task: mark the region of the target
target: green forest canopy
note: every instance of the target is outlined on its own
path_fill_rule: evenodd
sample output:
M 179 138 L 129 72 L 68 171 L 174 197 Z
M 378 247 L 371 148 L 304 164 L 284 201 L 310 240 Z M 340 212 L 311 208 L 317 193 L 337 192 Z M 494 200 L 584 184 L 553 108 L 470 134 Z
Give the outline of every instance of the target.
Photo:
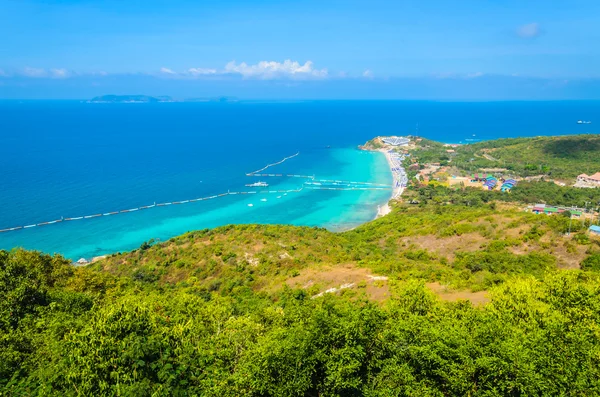
M 136 251 L 114 255 L 87 268 L 73 268 L 64 258 L 20 250 L 0 252 L 0 393 L 7 395 L 80 395 L 325 396 L 461 395 L 481 396 L 520 395 L 597 395 L 600 388 L 600 286 L 598 272 L 599 243 L 585 234 L 586 224 L 560 216 L 548 217 L 524 213 L 509 205 L 483 200 L 474 190 L 455 191 L 430 185 L 413 191 L 420 205 L 398 205 L 390 215 L 345 233 L 336 234 L 317 228 L 282 226 L 231 226 L 189 233 L 160 244 L 146 243 Z M 311 272 L 318 276 L 324 269 L 343 265 L 366 269 L 387 279 L 388 296 L 379 300 L 368 296 L 366 282 L 333 294 L 316 297 L 327 284 L 290 288 L 289 282 Z M 443 302 L 428 285 L 434 281 L 454 289 L 486 290 L 489 302 L 477 308 L 467 301 Z M 570 222 L 573 233 L 565 237 Z
M 523 138 L 510 138 L 479 142 L 455 147 L 455 154 L 450 154 L 445 151 L 449 148 L 440 143 L 424 139 L 413 153 L 421 162 L 441 162 L 446 164 L 451 160 L 452 164 L 469 172 L 474 172 L 482 168 L 505 168 L 517 176 L 547 175 L 553 178 L 574 181 L 577 176 L 583 173 L 592 174 L 600 171 L 600 135 L 571 135 L 561 136 Z

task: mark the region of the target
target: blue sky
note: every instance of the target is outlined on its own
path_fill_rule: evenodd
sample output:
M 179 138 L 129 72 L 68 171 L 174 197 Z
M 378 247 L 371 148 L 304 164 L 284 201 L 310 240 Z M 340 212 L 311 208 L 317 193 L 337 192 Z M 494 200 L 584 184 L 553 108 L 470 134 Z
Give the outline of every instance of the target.
M 0 98 L 78 98 L 111 93 L 139 93 L 159 95 L 192 96 L 232 95 L 246 98 L 439 99 L 600 99 L 600 2 L 587 0 L 554 1 L 522 0 L 449 0 L 394 1 L 318 0 L 189 1 L 137 0 L 0 0 Z

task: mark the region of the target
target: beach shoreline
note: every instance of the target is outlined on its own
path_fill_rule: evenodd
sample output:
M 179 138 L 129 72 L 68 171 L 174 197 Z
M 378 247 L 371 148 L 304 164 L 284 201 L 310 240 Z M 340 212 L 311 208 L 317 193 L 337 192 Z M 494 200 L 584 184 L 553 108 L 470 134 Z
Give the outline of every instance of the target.
M 382 153 L 385 157 L 391 172 L 393 180 L 392 185 L 392 192 L 388 200 L 385 204 L 378 206 L 377 214 L 375 219 L 385 216 L 391 212 L 391 208 L 390 204 L 392 200 L 396 200 L 403 194 L 404 188 L 399 182 L 397 178 L 396 172 L 394 172 L 395 165 L 393 161 L 392 157 L 388 149 L 377 149 L 373 151 Z
M 392 191 L 390 196 L 386 203 L 378 206 L 377 213 L 374 219 L 377 219 L 391 213 L 391 201 L 396 200 L 402 195 L 407 185 L 407 175 L 402 163 L 406 155 L 393 151 L 394 147 L 386 144 L 381 137 L 377 137 L 363 145 L 359 146 L 360 150 L 382 153 L 385 157 L 392 174 Z M 372 142 L 380 144 L 376 146 L 371 143 Z

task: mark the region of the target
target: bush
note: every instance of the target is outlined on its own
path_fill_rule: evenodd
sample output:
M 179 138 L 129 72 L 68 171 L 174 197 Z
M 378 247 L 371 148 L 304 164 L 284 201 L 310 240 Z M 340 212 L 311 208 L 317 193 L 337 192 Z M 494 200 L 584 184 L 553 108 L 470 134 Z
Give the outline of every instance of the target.
M 583 260 L 580 265 L 582 270 L 592 271 L 596 272 L 600 272 L 600 253 L 593 253 Z

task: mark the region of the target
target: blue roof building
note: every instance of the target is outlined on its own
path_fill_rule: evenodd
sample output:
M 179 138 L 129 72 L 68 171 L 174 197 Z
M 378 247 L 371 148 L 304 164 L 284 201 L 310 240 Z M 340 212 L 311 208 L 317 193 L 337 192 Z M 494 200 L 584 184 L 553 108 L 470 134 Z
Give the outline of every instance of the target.
M 588 230 L 590 231 L 590 233 L 596 234 L 600 235 L 600 226 L 596 225 L 591 225 Z

